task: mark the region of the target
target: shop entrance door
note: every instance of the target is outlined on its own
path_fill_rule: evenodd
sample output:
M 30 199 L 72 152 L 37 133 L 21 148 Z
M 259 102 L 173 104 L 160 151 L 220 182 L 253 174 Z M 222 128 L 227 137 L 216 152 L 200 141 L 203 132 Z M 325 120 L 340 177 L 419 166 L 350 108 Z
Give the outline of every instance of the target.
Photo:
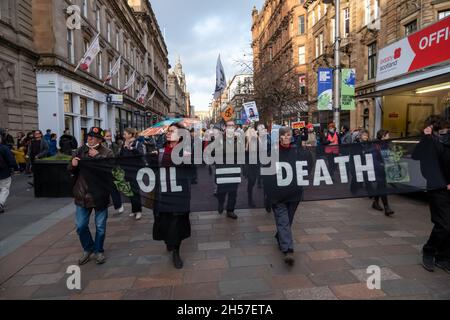
M 420 136 L 423 129 L 424 123 L 429 116 L 433 114 L 434 110 L 434 104 L 408 104 L 408 120 L 406 126 L 406 137 L 415 136 Z

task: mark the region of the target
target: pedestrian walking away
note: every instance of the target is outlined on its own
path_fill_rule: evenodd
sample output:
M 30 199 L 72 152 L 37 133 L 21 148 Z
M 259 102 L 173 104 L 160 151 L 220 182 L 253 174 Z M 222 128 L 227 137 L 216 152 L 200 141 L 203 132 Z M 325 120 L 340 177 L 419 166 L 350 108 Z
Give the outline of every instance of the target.
M 12 183 L 11 174 L 11 170 L 15 168 L 17 165 L 13 155 L 8 147 L 2 144 L 2 137 L 0 137 L 0 214 L 4 213 L 5 209 L 6 201 L 9 195 L 10 191 L 11 181 Z

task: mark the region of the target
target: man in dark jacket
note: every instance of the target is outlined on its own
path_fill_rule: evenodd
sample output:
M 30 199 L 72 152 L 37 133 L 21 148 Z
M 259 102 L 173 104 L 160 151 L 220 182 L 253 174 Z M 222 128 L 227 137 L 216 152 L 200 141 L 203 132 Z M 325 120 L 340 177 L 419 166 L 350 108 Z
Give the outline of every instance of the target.
M 40 130 L 36 130 L 35 132 L 34 130 L 34 137 L 32 141 L 28 150 L 28 154 L 27 155 L 31 162 L 32 163 L 37 159 L 41 159 L 47 157 L 49 149 L 49 146 L 47 142 L 43 137 L 42 133 Z
M 84 254 L 79 260 L 79 265 L 85 265 L 90 259 L 95 252 L 97 264 L 102 264 L 106 262 L 103 245 L 105 240 L 110 192 L 102 188 L 90 188 L 94 184 L 89 179 L 93 179 L 93 177 L 86 177 L 80 167 L 80 160 L 112 158 L 114 153 L 102 145 L 104 136 L 104 132 L 101 128 L 93 127 L 88 134 L 87 144 L 78 149 L 74 158 L 69 166 L 69 170 L 75 175 L 76 179 L 73 191 L 76 205 L 76 216 L 77 232 L 84 250 Z M 90 216 L 93 210 L 95 210 L 95 222 L 96 228 L 95 243 L 89 229 L 89 224 Z M 95 179 L 99 179 L 99 177 L 94 177 Z
M 421 161 L 421 168 L 423 176 L 427 179 L 431 217 L 434 227 L 427 243 L 423 248 L 423 267 L 428 271 L 433 272 L 435 265 L 450 274 L 450 165 L 450 126 L 448 122 L 441 119 L 428 127 L 424 131 L 424 135 L 413 153 L 413 159 Z
M 4 207 L 7 199 L 9 195 L 9 190 L 12 182 L 11 175 L 11 169 L 16 167 L 16 162 L 11 152 L 8 147 L 2 144 L 2 139 L 0 136 L 0 214 L 4 212 Z
M 60 149 L 62 153 L 68 155 L 72 155 L 72 151 L 76 149 L 77 149 L 78 145 L 77 140 L 71 135 L 69 130 L 66 130 L 62 136 L 61 137 L 59 143 Z

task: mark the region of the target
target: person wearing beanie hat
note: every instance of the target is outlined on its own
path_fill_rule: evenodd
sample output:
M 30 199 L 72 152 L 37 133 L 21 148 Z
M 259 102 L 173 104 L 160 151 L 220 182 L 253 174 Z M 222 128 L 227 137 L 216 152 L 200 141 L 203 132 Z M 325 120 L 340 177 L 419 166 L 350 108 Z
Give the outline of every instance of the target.
M 79 170 L 79 160 L 96 159 L 111 158 L 114 156 L 112 151 L 102 145 L 105 134 L 103 130 L 98 127 L 93 127 L 87 135 L 87 143 L 77 150 L 76 154 L 69 166 L 69 171 L 75 176 L 75 182 L 73 190 L 74 198 L 76 206 L 76 219 L 77 233 L 84 251 L 83 256 L 79 259 L 78 264 L 83 265 L 90 261 L 92 255 L 95 253 L 96 257 L 96 263 L 100 265 L 106 262 L 103 245 L 105 240 L 110 192 L 101 187 L 96 186 L 96 181 L 92 181 Z M 92 211 L 95 211 L 95 222 L 96 230 L 95 241 L 93 240 L 89 227 L 89 222 Z

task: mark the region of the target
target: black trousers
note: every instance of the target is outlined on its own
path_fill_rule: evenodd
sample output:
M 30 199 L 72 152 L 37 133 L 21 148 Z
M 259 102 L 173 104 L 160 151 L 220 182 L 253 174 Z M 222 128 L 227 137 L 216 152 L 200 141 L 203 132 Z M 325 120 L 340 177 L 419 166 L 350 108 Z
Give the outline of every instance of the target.
M 133 195 L 130 199 L 132 207 L 132 213 L 137 213 L 142 212 L 142 206 L 140 190 L 138 183 L 136 181 L 132 181 L 131 183 L 130 181 L 131 188 L 133 192 Z
M 423 253 L 426 255 L 436 256 L 436 259 L 450 261 L 450 191 L 443 189 L 441 190 L 429 191 L 429 198 L 431 215 L 431 219 L 434 225 L 434 227 L 427 243 L 423 249 Z
M 228 195 L 227 203 L 226 208 L 227 212 L 234 212 L 235 210 L 237 199 L 237 190 L 229 190 L 223 191 L 219 186 L 217 196 L 218 197 L 219 207 L 224 207 L 225 201 L 226 196 Z

